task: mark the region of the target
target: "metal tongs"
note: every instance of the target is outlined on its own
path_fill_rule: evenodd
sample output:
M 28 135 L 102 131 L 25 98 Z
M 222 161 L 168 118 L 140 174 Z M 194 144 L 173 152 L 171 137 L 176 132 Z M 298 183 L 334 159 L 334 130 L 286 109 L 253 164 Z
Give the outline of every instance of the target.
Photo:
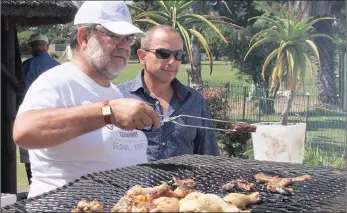
M 225 129 L 202 126 L 198 126 L 185 124 L 180 123 L 177 121 L 175 121 L 179 118 L 190 118 L 197 119 L 206 120 L 214 122 L 219 122 L 223 123 L 236 124 L 235 122 L 225 120 L 211 119 L 206 118 L 202 117 L 198 117 L 194 116 L 181 114 L 181 115 L 170 117 L 162 115 L 158 115 L 160 116 L 158 117 L 163 119 L 160 121 L 160 125 L 162 125 L 165 123 L 169 122 L 174 123 L 181 126 L 186 127 L 190 127 L 197 128 L 214 130 L 218 131 L 231 132 L 247 133 L 251 133 L 251 131 L 240 131 L 232 129 Z M 238 122 L 236 123 L 243 124 L 241 123 L 246 124 L 248 123 L 242 122 Z

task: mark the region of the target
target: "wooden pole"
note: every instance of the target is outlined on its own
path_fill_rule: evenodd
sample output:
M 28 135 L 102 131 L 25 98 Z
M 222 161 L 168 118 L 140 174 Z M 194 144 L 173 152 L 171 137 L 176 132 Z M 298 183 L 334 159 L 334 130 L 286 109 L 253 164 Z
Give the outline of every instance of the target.
M 12 132 L 13 122 L 15 118 L 16 114 L 16 93 L 10 85 L 5 80 L 5 78 L 1 78 L 1 147 L 1 192 L 6 193 L 17 194 L 16 160 L 16 147 L 13 141 Z M 6 66 L 13 76 L 15 75 L 15 32 L 15 23 L 9 18 L 1 16 L 1 57 L 2 63 Z

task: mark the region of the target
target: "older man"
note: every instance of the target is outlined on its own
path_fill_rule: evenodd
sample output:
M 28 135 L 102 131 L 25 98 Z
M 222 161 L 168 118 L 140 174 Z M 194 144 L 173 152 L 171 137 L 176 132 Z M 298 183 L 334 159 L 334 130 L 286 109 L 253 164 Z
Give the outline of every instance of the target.
M 27 42 L 31 49 L 32 57 L 24 61 L 22 65 L 25 77 L 25 93 L 31 85 L 41 74 L 50 69 L 56 66 L 60 65 L 60 63 L 51 57 L 48 53 L 48 38 L 44 35 L 39 33 L 35 33 L 30 36 Z M 29 184 L 31 184 L 31 169 L 29 157 L 28 150 L 20 148 L 20 161 L 25 164 L 25 167 Z M 22 97 L 26 94 L 24 93 Z
M 18 112 L 13 131 L 13 137 L 16 144 L 21 147 L 29 150 L 32 173 L 32 180 L 28 197 L 35 196 L 59 187 L 79 177 L 88 173 L 128 166 L 147 162 L 146 150 L 147 146 L 146 136 L 138 130 L 150 125 L 159 126 L 158 116 L 152 107 L 138 100 L 132 99 L 124 99 L 119 91 L 111 81 L 117 77 L 126 67 L 130 51 L 130 46 L 134 43 L 136 36 L 144 36 L 143 32 L 132 24 L 130 13 L 125 3 L 121 1 L 86 1 L 80 8 L 75 17 L 73 30 L 71 34 L 71 47 L 75 49 L 75 55 L 72 61 L 58 66 L 43 73 L 30 87 Z
M 143 66 L 143 70 L 138 74 L 136 78 L 120 85 L 119 88 L 125 97 L 134 98 L 142 100 L 149 104 L 153 105 L 157 112 L 164 117 L 170 117 L 184 114 L 201 117 L 210 118 L 211 116 L 206 101 L 200 93 L 182 84 L 176 79 L 181 63 L 185 56 L 183 49 L 183 42 L 178 32 L 170 26 L 161 25 L 150 28 L 146 33 L 147 37 L 141 40 L 141 48 L 137 52 L 140 62 Z M 160 128 L 145 132 L 149 143 L 148 152 L 149 160 L 156 160 L 186 154 L 196 154 L 219 155 L 220 153 L 216 140 L 215 131 L 204 129 L 183 127 L 177 124 L 171 123 L 164 123 Z M 212 127 L 212 123 L 205 120 L 191 119 L 182 118 L 177 121 L 182 124 Z

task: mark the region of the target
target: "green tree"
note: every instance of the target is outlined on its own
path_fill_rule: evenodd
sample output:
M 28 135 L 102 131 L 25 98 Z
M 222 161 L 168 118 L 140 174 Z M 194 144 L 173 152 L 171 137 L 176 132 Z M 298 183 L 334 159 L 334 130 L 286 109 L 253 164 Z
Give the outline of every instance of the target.
M 179 0 L 177 1 L 156 1 L 156 3 L 161 10 L 155 11 L 146 11 L 138 7 L 131 5 L 128 7 L 140 13 L 133 18 L 134 23 L 141 23 L 146 25 L 146 27 L 154 25 L 170 25 L 177 29 L 184 41 L 186 51 L 189 59 L 190 65 L 187 70 L 188 74 L 188 81 L 190 86 L 200 91 L 202 82 L 201 75 L 201 64 L 200 55 L 201 51 L 200 45 L 203 47 L 210 63 L 210 73 L 212 73 L 213 65 L 210 48 L 204 35 L 200 33 L 200 28 L 204 26 L 213 29 L 216 34 L 227 44 L 227 41 L 218 28 L 216 24 L 227 24 L 237 28 L 237 26 L 227 22 L 225 17 L 208 15 L 200 15 L 191 12 L 195 5 L 204 4 L 200 1 L 192 0 L 187 1 Z
M 313 74 L 314 67 L 314 63 L 310 56 L 312 53 L 318 61 L 318 68 L 319 66 L 319 53 L 317 47 L 311 39 L 318 38 L 324 38 L 333 41 L 335 40 L 331 37 L 321 33 L 312 33 L 314 24 L 320 21 L 334 19 L 329 17 L 325 17 L 312 20 L 302 16 L 302 11 L 295 11 L 286 9 L 282 10 L 283 7 L 279 5 L 278 9 L 286 14 L 287 18 L 283 18 L 266 14 L 264 15 L 252 18 L 253 19 L 267 21 L 270 25 L 270 27 L 257 33 L 253 37 L 250 42 L 252 45 L 245 56 L 245 59 L 254 49 L 263 44 L 272 43 L 277 45 L 275 49 L 268 55 L 263 65 L 262 73 L 264 73 L 271 60 L 275 59 L 275 66 L 272 73 L 272 78 L 271 89 L 275 87 L 277 81 L 278 79 L 282 85 L 283 80 L 288 80 L 290 84 L 290 94 L 286 105 L 281 114 L 281 125 L 287 125 L 288 121 L 288 115 L 298 86 L 303 83 L 306 71 L 306 63 L 308 63 Z M 288 71 L 287 79 L 284 78 L 284 71 L 286 67 Z

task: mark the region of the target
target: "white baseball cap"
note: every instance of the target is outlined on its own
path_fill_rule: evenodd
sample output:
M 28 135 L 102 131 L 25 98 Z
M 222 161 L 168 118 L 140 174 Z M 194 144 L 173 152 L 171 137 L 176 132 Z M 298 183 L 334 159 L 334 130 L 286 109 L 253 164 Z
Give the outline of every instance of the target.
M 76 13 L 74 21 L 74 25 L 83 24 L 99 24 L 107 29 L 112 32 L 119 35 L 126 35 L 135 34 L 139 37 L 146 37 L 145 33 L 137 27 L 133 25 L 131 15 L 129 10 L 126 4 L 122 1 L 85 1 Z
M 44 41 L 48 43 L 48 38 L 46 36 L 39 33 L 34 33 L 36 34 L 32 34 L 29 38 L 27 42 L 30 43 L 36 41 Z

